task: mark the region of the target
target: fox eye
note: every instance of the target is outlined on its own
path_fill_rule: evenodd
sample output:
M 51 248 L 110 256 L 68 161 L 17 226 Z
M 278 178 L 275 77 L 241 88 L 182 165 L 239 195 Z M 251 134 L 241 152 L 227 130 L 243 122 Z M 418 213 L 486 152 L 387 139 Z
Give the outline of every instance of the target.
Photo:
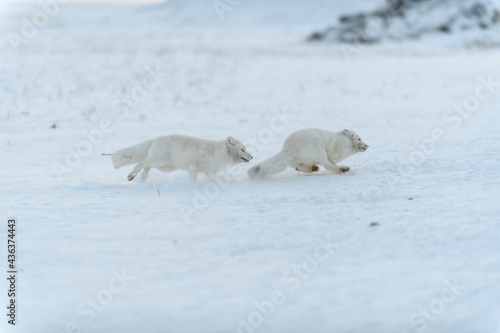
M 242 152 L 244 152 L 244 149 L 241 149 Z

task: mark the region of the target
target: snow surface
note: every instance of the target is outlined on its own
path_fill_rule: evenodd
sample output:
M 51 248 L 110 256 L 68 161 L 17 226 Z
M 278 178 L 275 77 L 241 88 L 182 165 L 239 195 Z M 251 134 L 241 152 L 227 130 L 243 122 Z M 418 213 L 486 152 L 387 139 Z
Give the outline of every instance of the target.
M 15 54 L 4 38 L 0 54 L 0 147 L 3 176 L 0 182 L 1 207 L 0 248 L 5 252 L 6 222 L 11 215 L 18 218 L 19 275 L 18 324 L 12 329 L 2 314 L 1 332 L 323 332 L 500 332 L 500 256 L 499 193 L 500 87 L 478 103 L 477 110 L 460 115 L 452 110 L 455 104 L 472 103 L 482 78 L 500 82 L 499 49 L 477 50 L 434 48 L 417 42 L 360 48 L 347 59 L 339 45 L 312 45 L 301 42 L 325 10 L 324 2 L 293 1 L 293 13 L 305 13 L 297 26 L 283 11 L 284 5 L 244 2 L 220 22 L 210 5 L 198 13 L 200 0 L 190 6 L 177 4 L 116 10 L 108 19 L 81 20 L 62 26 L 49 24 Z M 218 140 L 230 135 L 249 144 L 254 161 L 232 171 L 231 182 L 218 187 L 204 177 L 192 184 L 184 171 L 167 174 L 152 170 L 146 183 L 125 180 L 132 166 L 114 170 L 109 157 L 101 155 L 153 137 L 173 132 Z M 352 170 L 342 175 L 319 174 L 305 175 L 289 170 L 267 181 L 248 181 L 245 170 L 277 152 L 288 134 L 303 127 L 355 130 L 371 148 L 342 162 Z M 187 9 L 207 18 L 207 29 L 182 19 Z M 270 125 L 282 110 L 293 116 L 277 128 Z M 79 163 L 70 157 L 79 145 L 89 150 Z M 329 13 L 360 9 L 345 0 Z M 446 135 L 434 144 L 419 148 L 420 142 L 432 138 L 434 132 Z M 161 13 L 178 18 L 178 24 L 161 24 Z M 123 271 L 134 277 L 121 286 L 115 276 Z M 99 134 L 89 147 L 85 133 L 90 132 Z M 61 9 L 59 20 L 66 22 L 68 7 Z M 6 280 L 0 286 L 5 303 Z M 6 31 L 19 31 L 20 27 L 11 24 Z M 260 25 L 262 17 L 278 17 Z M 147 69 L 157 73 L 158 86 Z M 124 104 L 136 94 L 131 108 Z M 97 311 L 88 305 L 95 298 Z M 245 18 L 240 27 L 235 17 Z M 357 3 L 365 9 L 373 4 Z

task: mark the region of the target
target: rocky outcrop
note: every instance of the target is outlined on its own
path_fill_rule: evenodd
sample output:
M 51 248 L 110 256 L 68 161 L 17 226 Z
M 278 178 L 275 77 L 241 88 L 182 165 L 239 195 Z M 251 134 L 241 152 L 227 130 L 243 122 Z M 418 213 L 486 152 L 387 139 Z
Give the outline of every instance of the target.
M 322 31 L 313 33 L 308 37 L 308 41 L 333 41 L 352 44 L 357 43 L 375 43 L 384 40 L 400 40 L 418 38 L 430 34 L 452 34 L 469 30 L 486 30 L 491 28 L 500 29 L 500 5 L 496 4 L 491 0 L 388 0 L 386 6 L 373 12 L 340 16 L 338 24 Z

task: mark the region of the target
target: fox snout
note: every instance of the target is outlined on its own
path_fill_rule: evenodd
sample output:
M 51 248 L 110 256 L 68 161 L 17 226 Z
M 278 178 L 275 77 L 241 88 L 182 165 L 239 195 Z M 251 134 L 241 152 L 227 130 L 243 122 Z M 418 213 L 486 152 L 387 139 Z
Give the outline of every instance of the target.
M 247 163 L 254 158 L 253 157 L 253 156 L 249 154 L 248 155 L 244 157 L 240 157 L 240 159 Z

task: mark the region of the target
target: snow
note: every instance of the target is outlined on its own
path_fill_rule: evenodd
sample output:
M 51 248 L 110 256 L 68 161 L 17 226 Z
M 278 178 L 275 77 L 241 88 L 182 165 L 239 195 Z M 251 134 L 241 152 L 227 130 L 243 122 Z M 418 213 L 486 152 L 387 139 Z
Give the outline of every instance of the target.
M 2 166 L 0 247 L 5 251 L 8 217 L 19 219 L 17 234 L 19 269 L 18 323 L 14 329 L 2 319 L 1 332 L 382 332 L 500 332 L 500 257 L 499 192 L 500 86 L 483 81 L 499 82 L 499 49 L 434 49 L 435 43 L 406 42 L 359 48 L 347 57 L 341 46 L 302 43 L 328 8 L 331 14 L 373 8 L 370 2 L 294 2 L 289 18 L 281 4 L 243 2 L 221 22 L 211 6 L 195 1 L 140 8 L 117 8 L 105 19 L 77 19 L 73 5 L 62 8 L 56 19 L 67 24 L 48 24 L 15 53 L 5 37 L 0 43 L 0 146 Z M 251 163 L 224 172 L 218 183 L 203 176 L 194 184 L 185 172 L 166 174 L 153 169 L 146 183 L 125 180 L 132 166 L 114 170 L 109 157 L 102 155 L 156 136 L 177 133 L 217 140 L 232 136 L 247 143 L 254 158 Z M 342 162 L 352 170 L 339 176 L 321 172 L 308 176 L 291 170 L 264 181 L 249 181 L 245 170 L 279 151 L 286 136 L 303 127 L 319 127 L 333 130 L 354 129 L 371 148 Z M 178 23 L 161 24 L 161 13 L 177 18 Z M 5 33 L 22 29 L 9 20 Z M 5 303 L 7 282 L 0 284 Z M 96 17 L 104 11 L 95 6 Z M 16 16 L 28 15 L 24 8 Z M 206 21 L 206 29 L 197 22 Z

